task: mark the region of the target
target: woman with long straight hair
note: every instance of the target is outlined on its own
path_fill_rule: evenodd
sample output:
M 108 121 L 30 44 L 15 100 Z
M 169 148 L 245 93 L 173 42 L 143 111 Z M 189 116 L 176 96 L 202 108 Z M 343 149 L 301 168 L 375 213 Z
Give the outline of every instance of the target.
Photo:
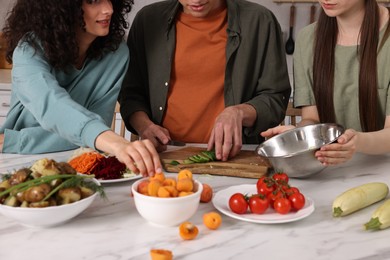
M 390 79 L 390 41 L 389 10 L 374 0 L 318 0 L 322 8 L 318 21 L 302 29 L 297 38 L 294 56 L 294 107 L 302 107 L 302 119 L 297 126 L 319 123 L 337 123 L 343 125 L 347 130 L 338 138 L 338 142 L 323 147 L 315 153 L 316 158 L 325 165 L 332 165 L 341 163 L 350 159 L 355 152 L 370 154 L 382 154 L 390 152 L 390 95 L 389 91 Z M 293 126 L 278 126 L 260 134 L 269 137 L 291 128 Z

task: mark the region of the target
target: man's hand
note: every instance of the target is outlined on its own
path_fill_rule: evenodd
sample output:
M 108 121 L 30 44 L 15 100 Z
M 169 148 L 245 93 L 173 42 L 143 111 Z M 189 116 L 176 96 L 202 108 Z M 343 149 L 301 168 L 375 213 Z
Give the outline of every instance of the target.
M 242 147 L 242 130 L 243 112 L 235 106 L 231 106 L 224 109 L 222 113 L 216 118 L 214 127 L 211 134 L 208 144 L 208 150 L 212 149 L 214 147 L 217 159 L 224 161 L 228 160 L 228 158 L 233 157 L 239 153 Z
M 152 143 L 158 152 L 166 151 L 168 141 L 171 140 L 168 130 L 160 126 L 155 124 L 151 121 L 146 113 L 142 111 L 134 112 L 130 118 L 130 123 L 134 128 L 137 132 L 141 139 L 149 139 Z
M 158 152 L 161 152 L 166 150 L 168 141 L 171 140 L 169 133 L 167 129 L 160 126 L 152 123 L 147 126 L 140 134 L 141 139 L 147 139 L 151 141 L 155 147 Z

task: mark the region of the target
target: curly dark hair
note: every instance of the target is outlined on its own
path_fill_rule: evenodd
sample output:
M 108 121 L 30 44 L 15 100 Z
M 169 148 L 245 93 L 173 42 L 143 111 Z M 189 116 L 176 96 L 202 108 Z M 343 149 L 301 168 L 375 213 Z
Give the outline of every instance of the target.
M 49 0 L 17 0 L 16 4 L 9 14 L 7 18 L 3 33 L 7 43 L 6 58 L 9 63 L 12 63 L 12 54 L 18 43 L 22 40 L 30 44 L 36 49 L 38 49 L 38 43 L 34 38 L 38 38 L 44 49 L 46 57 L 50 65 L 55 68 L 64 69 L 73 64 L 75 64 L 78 57 L 78 44 L 76 40 L 76 30 L 78 26 L 85 28 L 83 16 L 82 3 L 84 1 L 91 3 L 91 0 L 64 0 L 57 1 Z M 97 37 L 86 53 L 89 58 L 100 59 L 104 53 L 111 51 L 115 51 L 119 46 L 125 35 L 125 31 L 129 26 L 127 20 L 127 14 L 131 11 L 134 0 L 111 0 L 113 8 L 113 13 L 111 18 L 109 35 L 101 37 Z

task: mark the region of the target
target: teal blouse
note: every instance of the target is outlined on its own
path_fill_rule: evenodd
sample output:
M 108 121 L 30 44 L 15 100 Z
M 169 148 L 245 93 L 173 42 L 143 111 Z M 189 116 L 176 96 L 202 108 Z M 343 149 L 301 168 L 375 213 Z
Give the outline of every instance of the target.
M 0 132 L 5 134 L 3 153 L 31 154 L 53 152 L 73 149 L 81 146 L 95 148 L 95 140 L 101 133 L 110 129 L 115 105 L 122 81 L 128 66 L 129 58 L 129 51 L 124 41 L 115 52 L 106 53 L 101 60 L 87 59 L 80 71 L 72 67 L 68 72 L 57 70 L 50 66 L 43 54 L 43 49 L 34 50 L 29 44 L 23 42 L 18 45 L 13 54 L 12 82 L 11 105 L 4 125 L 0 128 Z

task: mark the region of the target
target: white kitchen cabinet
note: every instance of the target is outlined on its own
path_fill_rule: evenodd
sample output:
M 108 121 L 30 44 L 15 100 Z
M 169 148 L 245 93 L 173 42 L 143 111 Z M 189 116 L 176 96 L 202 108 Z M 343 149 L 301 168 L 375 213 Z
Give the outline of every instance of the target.
M 4 123 L 6 116 L 10 106 L 11 92 L 12 91 L 4 91 L 0 90 L 0 126 Z
M 11 93 L 11 70 L 7 69 L 0 69 L 0 127 L 4 122 L 7 114 L 9 110 L 10 105 Z

